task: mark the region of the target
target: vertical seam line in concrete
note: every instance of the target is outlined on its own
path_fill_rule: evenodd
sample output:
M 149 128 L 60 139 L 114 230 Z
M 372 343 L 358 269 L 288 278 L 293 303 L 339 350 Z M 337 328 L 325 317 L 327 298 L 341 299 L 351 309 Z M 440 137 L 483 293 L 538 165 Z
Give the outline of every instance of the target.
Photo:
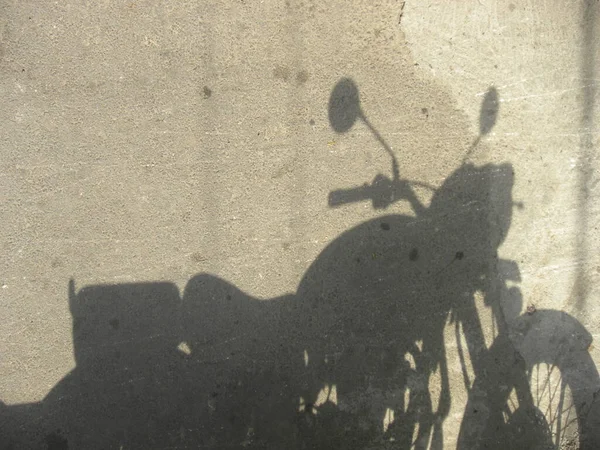
M 598 0 L 583 0 L 581 10 L 582 43 L 581 50 L 580 82 L 583 98 L 581 108 L 579 139 L 577 196 L 577 207 L 576 244 L 577 258 L 582 262 L 578 266 L 575 280 L 576 310 L 581 311 L 585 308 L 585 304 L 589 290 L 586 281 L 586 272 L 588 264 L 588 212 L 593 150 L 593 135 L 595 100 L 596 89 L 595 84 L 595 26 Z

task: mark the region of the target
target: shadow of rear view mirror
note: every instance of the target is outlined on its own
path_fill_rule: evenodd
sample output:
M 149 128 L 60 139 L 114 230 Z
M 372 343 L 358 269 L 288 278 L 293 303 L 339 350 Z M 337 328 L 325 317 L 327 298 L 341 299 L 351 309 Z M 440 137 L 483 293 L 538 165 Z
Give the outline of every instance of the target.
M 362 118 L 362 113 L 360 108 L 360 104 L 358 88 L 354 82 L 348 78 L 342 78 L 335 86 L 330 96 L 328 108 L 329 123 L 336 133 L 343 133 L 349 130 L 354 124 L 358 118 Z
M 498 92 L 495 87 L 491 86 L 486 93 L 481 105 L 479 119 L 479 134 L 467 151 L 463 160 L 463 164 L 467 162 L 480 142 L 482 137 L 488 134 L 495 125 L 498 117 L 499 107 L 499 101 Z
M 491 86 L 486 93 L 483 100 L 480 111 L 479 124 L 479 129 L 480 137 L 488 134 L 494 126 L 498 117 L 499 105 L 498 93 L 495 87 Z

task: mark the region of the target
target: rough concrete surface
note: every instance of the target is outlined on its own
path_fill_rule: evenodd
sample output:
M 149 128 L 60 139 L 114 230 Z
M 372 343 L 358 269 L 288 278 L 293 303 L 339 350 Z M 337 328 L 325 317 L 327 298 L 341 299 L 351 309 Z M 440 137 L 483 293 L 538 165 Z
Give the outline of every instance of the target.
M 600 448 L 600 346 L 598 135 L 600 4 L 596 1 L 393 0 L 23 1 L 0 1 L 0 199 L 2 256 L 0 270 L 0 448 L 99 449 L 170 448 L 367 449 Z

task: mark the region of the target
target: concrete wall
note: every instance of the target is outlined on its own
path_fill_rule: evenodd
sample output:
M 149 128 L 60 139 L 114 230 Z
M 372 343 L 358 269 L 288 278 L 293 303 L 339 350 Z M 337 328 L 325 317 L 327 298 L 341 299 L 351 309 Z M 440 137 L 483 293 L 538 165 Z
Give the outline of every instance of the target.
M 221 448 L 409 448 L 492 448 L 497 445 L 598 448 L 599 334 L 598 187 L 598 74 L 600 13 L 597 1 L 365 1 L 261 0 L 105 2 L 3 2 L 0 6 L 1 171 L 0 388 L 7 448 L 43 444 L 50 448 Z M 331 198 L 353 199 L 351 192 L 376 198 L 333 207 Z M 394 184 L 390 153 L 397 161 L 401 182 Z

